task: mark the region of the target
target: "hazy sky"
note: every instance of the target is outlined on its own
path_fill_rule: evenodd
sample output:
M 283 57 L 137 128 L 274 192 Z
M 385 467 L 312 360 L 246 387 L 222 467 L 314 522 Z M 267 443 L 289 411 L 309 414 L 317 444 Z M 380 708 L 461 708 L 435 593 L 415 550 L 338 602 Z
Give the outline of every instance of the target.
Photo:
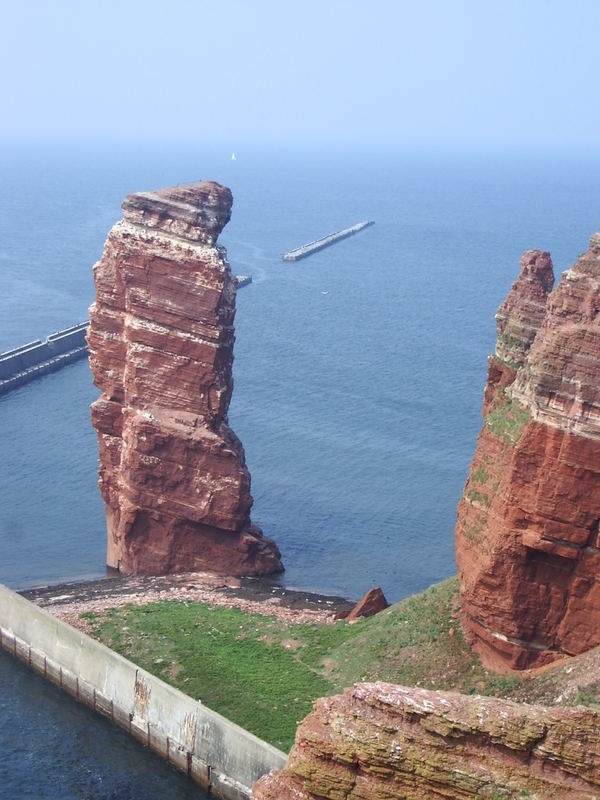
M 599 58 L 600 0 L 288 0 L 7 0 L 2 0 L 0 36 L 0 135 L 6 138 L 189 139 L 196 141 L 227 140 L 233 148 L 246 141 L 382 144 L 386 146 L 429 145 L 596 149 L 600 135 Z

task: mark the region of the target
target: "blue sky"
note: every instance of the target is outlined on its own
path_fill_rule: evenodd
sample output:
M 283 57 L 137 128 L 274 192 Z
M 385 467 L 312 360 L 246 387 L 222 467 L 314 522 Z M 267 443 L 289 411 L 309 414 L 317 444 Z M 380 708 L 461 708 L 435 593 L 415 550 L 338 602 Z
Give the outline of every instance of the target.
M 596 150 L 600 126 L 598 39 L 600 32 L 600 3 L 595 0 L 422 0 L 319 0 L 245 0 L 119 0 L 3 0 L 0 34 L 0 137 L 14 139 L 176 140 L 245 142 L 320 143 L 361 145 Z

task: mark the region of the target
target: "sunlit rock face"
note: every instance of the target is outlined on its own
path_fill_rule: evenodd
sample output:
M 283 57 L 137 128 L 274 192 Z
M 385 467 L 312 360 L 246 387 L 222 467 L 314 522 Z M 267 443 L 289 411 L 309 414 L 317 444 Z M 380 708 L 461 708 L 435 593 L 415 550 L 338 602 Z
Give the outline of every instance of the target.
M 550 254 L 534 251 L 524 254 L 521 274 L 498 313 L 498 345 L 490 360 L 483 409 L 484 422 L 457 515 L 456 552 L 461 588 L 461 622 L 467 638 L 490 667 L 519 669 L 542 665 L 568 654 L 578 654 L 600 643 L 600 234 L 593 235 L 588 251 L 579 257 L 552 291 Z
M 600 795 L 600 713 L 582 708 L 551 708 L 480 697 L 402 687 L 384 683 L 357 684 L 339 696 L 320 699 L 300 725 L 285 769 L 260 778 L 253 790 L 253 800 L 458 800 L 531 797 L 561 800 L 585 800 Z
M 91 306 L 88 342 L 94 381 L 103 394 L 92 406 L 92 421 L 98 435 L 100 452 L 99 483 L 106 508 L 108 537 L 107 564 L 129 574 L 154 574 L 208 569 L 225 574 L 261 574 L 282 571 L 278 547 L 250 522 L 250 478 L 242 445 L 228 424 L 227 414 L 233 386 L 232 373 L 236 284 L 229 267 L 225 249 L 215 242 L 230 217 L 232 198 L 229 189 L 209 181 L 186 186 L 128 195 L 123 204 L 124 218 L 111 229 L 101 259 L 94 267 L 96 302 Z

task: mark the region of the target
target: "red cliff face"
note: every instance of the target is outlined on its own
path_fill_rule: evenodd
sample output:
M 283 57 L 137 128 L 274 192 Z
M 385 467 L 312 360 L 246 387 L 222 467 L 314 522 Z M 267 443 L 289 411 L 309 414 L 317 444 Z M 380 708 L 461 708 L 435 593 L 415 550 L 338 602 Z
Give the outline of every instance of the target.
M 561 800 L 586 800 L 600 795 L 600 714 L 584 708 L 554 708 L 517 704 L 496 699 L 414 689 L 382 683 L 359 684 L 342 695 L 318 700 L 311 714 L 301 723 L 285 769 L 260 778 L 253 790 L 253 800 L 457 800 L 530 797 Z
M 277 546 L 250 522 L 250 477 L 241 443 L 229 427 L 227 413 L 233 387 L 232 372 L 236 288 L 223 247 L 214 243 L 230 216 L 232 198 L 229 189 L 209 181 L 187 186 L 129 195 L 123 203 L 124 218 L 110 231 L 101 260 L 94 267 L 97 297 L 91 309 L 88 339 L 91 369 L 102 396 L 92 404 L 92 421 L 98 435 L 100 452 L 99 485 L 106 505 L 108 536 L 107 564 L 128 573 L 147 574 L 207 570 L 230 574 L 261 574 L 282 571 Z
M 490 361 L 483 409 L 484 423 L 458 512 L 456 551 L 461 587 L 461 620 L 466 636 L 490 667 L 519 669 L 541 665 L 568 654 L 578 654 L 600 643 L 600 235 L 591 238 L 589 250 L 577 260 L 550 295 L 551 271 L 549 256 L 536 250 L 524 255 L 522 273 L 498 313 L 498 346 Z

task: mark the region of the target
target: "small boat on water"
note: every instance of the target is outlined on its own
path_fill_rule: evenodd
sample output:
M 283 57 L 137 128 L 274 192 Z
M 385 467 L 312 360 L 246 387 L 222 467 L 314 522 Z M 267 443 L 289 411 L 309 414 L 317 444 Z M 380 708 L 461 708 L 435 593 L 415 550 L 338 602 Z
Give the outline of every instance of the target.
M 233 161 L 237 161 L 235 152 L 232 152 L 231 159 Z

